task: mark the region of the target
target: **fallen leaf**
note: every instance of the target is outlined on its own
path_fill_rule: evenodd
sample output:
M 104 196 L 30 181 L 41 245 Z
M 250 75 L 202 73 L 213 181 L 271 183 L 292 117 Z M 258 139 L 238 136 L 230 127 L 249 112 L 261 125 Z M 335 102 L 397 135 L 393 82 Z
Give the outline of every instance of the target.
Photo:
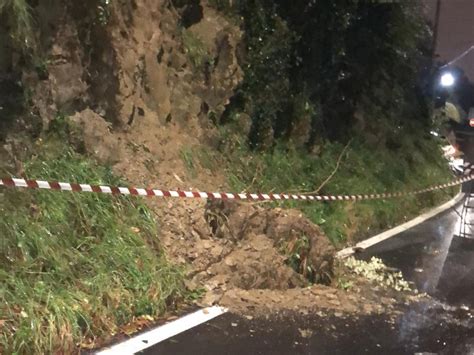
M 86 339 L 86 340 L 80 343 L 79 346 L 80 348 L 87 349 L 94 349 L 96 347 L 96 343 L 92 340 L 90 339 Z
M 127 335 L 130 335 L 138 331 L 139 329 L 139 328 L 136 324 L 132 323 L 126 325 L 122 327 L 121 328 L 121 332 Z
M 151 322 L 155 320 L 154 319 L 152 316 L 148 315 L 144 315 L 140 317 L 146 320 L 151 321 Z

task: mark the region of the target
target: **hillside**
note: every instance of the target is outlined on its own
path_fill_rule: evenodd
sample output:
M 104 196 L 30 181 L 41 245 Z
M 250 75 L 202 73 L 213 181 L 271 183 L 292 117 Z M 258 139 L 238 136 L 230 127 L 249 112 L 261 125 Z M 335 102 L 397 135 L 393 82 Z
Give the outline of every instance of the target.
M 451 177 L 437 140 L 428 134 L 431 122 L 424 75 L 429 64 L 429 31 L 412 6 L 399 4 L 364 5 L 345 1 L 310 3 L 296 0 L 290 9 L 285 1 L 210 1 L 126 0 L 50 1 L 0 0 L 0 40 L 1 175 L 74 182 L 207 191 L 355 194 L 415 189 L 447 181 Z M 2 246 L 0 253 L 0 351 L 21 353 L 70 352 L 102 344 L 117 333 L 129 333 L 187 304 L 235 303 L 246 291 L 256 303 L 264 304 L 277 292 L 290 299 L 301 297 L 297 307 L 309 302 L 298 292 L 310 284 L 324 296 L 342 284 L 334 254 L 337 249 L 401 222 L 450 197 L 452 190 L 390 200 L 355 202 L 216 203 L 197 200 L 124 198 L 82 194 L 1 189 L 0 194 Z M 368 309 L 376 309 L 378 295 L 367 295 Z

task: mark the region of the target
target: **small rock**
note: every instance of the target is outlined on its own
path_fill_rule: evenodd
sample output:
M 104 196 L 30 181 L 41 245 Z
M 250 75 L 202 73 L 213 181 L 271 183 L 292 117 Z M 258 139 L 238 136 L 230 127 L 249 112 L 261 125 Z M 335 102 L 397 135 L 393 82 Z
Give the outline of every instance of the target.
M 235 260 L 234 260 L 231 258 L 226 258 L 225 261 L 224 261 L 227 266 L 235 266 L 236 264 Z
M 299 332 L 302 338 L 308 338 L 312 336 L 313 332 L 311 329 L 298 329 Z
M 222 297 L 222 293 L 214 291 L 210 291 L 206 293 L 206 294 L 203 298 L 200 303 L 201 304 L 204 306 L 211 306 L 217 303 Z
M 222 255 L 223 249 L 223 247 L 221 246 L 215 246 L 211 251 L 212 256 L 217 257 L 221 255 Z
M 209 240 L 204 240 L 203 239 L 202 244 L 205 249 L 209 249 L 213 246 L 211 241 Z

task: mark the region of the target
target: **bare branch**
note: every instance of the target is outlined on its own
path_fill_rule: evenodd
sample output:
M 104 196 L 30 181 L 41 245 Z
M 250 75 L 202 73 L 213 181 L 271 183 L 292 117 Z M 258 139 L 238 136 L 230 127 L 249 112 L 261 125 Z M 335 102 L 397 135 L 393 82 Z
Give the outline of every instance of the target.
M 346 145 L 341 152 L 337 160 L 336 165 L 332 172 L 331 173 L 322 183 L 316 190 L 312 192 L 302 193 L 304 195 L 309 195 L 318 194 L 325 185 L 330 182 L 330 181 L 334 176 L 338 170 L 340 166 L 342 160 L 345 153 L 349 147 L 351 142 L 352 142 L 352 138 Z

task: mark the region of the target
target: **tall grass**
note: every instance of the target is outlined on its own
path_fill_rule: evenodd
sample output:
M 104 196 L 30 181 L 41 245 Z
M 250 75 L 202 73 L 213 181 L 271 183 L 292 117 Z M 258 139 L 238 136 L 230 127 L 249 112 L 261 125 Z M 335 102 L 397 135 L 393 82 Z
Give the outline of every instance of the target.
M 407 191 L 446 181 L 452 178 L 437 141 L 407 135 L 401 149 L 393 150 L 385 148 L 375 149 L 361 140 L 354 140 L 343 156 L 340 167 L 335 174 L 319 193 L 324 194 L 361 194 L 379 192 Z M 310 192 L 316 190 L 333 171 L 344 146 L 337 143 L 326 143 L 319 155 L 309 155 L 306 151 L 297 149 L 288 144 L 280 144 L 270 152 L 250 152 L 243 140 L 234 134 L 226 137 L 231 149 L 226 149 L 226 169 L 229 182 L 234 191 L 293 192 Z M 331 241 L 337 244 L 352 240 L 359 240 L 371 234 L 390 227 L 414 216 L 424 209 L 436 205 L 453 195 L 454 189 L 395 199 L 359 202 L 310 202 L 292 201 L 283 203 L 284 207 L 299 208 L 315 223 L 321 226 Z M 216 171 L 222 163 L 216 153 L 214 157 Z M 209 165 L 208 157 L 205 164 Z
M 169 264 L 160 249 L 156 224 L 150 212 L 139 199 L 83 193 L 83 194 L 0 189 L 0 353 L 75 353 L 81 343 L 114 334 L 120 326 L 128 322 L 135 316 L 146 315 L 157 316 L 185 294 L 180 270 Z M 105 184 L 120 184 L 111 171 L 59 147 L 33 158 L 24 166 L 28 177 Z
M 31 8 L 27 1 L 28 0 L 0 0 L 0 15 L 6 18 L 11 29 L 10 31 L 10 35 L 14 42 L 22 49 L 28 49 L 34 47 L 33 41 L 34 41 L 32 30 L 32 21 Z

